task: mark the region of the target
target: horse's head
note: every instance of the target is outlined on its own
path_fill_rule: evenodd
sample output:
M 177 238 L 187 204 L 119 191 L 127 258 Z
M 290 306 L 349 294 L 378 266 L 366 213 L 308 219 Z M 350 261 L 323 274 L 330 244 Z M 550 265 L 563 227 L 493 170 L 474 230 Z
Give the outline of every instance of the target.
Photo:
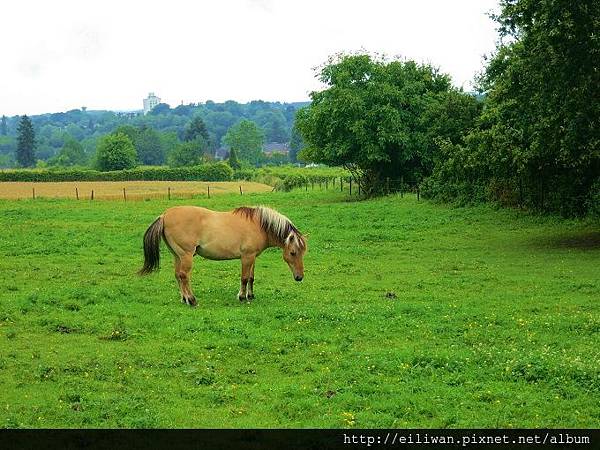
M 291 232 L 286 239 L 283 248 L 283 258 L 290 268 L 292 272 L 293 276 L 296 281 L 302 281 L 304 274 L 303 257 L 306 250 L 306 241 L 299 233 Z

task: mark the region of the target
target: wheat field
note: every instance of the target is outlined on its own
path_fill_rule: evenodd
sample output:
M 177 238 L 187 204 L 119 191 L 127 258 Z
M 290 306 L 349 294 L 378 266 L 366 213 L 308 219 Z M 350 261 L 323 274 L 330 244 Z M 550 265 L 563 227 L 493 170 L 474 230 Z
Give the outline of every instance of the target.
M 269 192 L 273 187 L 260 183 L 243 181 L 235 182 L 164 181 L 120 181 L 116 182 L 100 181 L 94 182 L 83 181 L 79 182 L 0 182 L 0 199 L 54 198 L 91 199 L 93 190 L 93 200 L 138 200 L 168 198 L 170 193 L 171 198 L 189 198 L 200 195 L 208 195 L 210 189 L 210 194 L 235 193 L 246 193 Z

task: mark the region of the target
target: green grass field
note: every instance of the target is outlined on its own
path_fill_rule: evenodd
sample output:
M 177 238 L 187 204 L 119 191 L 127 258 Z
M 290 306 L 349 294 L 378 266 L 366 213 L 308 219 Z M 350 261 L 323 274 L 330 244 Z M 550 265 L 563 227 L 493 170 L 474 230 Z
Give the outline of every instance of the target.
M 352 203 L 341 193 L 296 191 L 180 201 L 108 202 L 61 200 L 0 201 L 0 427 L 596 427 L 600 427 L 600 233 L 596 224 L 530 215 L 486 206 L 456 209 L 398 196 Z M 278 250 L 268 250 L 257 261 L 255 291 L 257 298 L 251 305 L 237 301 L 240 261 L 218 262 L 196 259 L 192 282 L 200 306 L 194 309 L 181 304 L 172 269 L 172 258 L 164 246 L 161 272 L 141 279 L 135 273 L 142 263 L 141 238 L 148 225 L 168 206 L 191 203 L 225 211 L 243 202 L 247 204 L 267 204 L 287 215 L 310 237 L 304 282 L 295 283 Z

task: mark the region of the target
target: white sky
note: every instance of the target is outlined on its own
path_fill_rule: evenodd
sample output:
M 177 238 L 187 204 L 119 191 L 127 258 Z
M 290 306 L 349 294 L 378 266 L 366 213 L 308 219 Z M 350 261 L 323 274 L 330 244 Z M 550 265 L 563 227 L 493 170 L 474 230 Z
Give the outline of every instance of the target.
M 87 105 L 88 109 L 126 110 L 142 108 L 142 100 L 151 90 L 173 107 L 181 103 L 234 100 L 244 102 L 257 99 L 286 102 L 307 100 L 309 92 L 320 88 L 313 68 L 323 63 L 329 55 L 342 51 L 364 50 L 430 63 L 451 75 L 455 84 L 469 89 L 471 80 L 483 66 L 482 56 L 494 50 L 496 38 L 495 25 L 485 14 L 498 6 L 496 0 L 229 0 L 164 1 L 102 0 L 92 1 L 56 0 L 48 1 L 21 0 L 1 3 L 0 12 L 0 115 L 31 114 L 65 111 Z

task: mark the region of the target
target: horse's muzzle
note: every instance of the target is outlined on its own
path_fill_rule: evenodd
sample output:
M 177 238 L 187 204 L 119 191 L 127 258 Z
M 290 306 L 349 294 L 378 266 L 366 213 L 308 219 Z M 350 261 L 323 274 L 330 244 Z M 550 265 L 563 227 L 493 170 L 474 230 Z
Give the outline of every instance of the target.
M 301 276 L 295 276 L 295 280 L 299 282 L 303 280 L 303 277 Z

